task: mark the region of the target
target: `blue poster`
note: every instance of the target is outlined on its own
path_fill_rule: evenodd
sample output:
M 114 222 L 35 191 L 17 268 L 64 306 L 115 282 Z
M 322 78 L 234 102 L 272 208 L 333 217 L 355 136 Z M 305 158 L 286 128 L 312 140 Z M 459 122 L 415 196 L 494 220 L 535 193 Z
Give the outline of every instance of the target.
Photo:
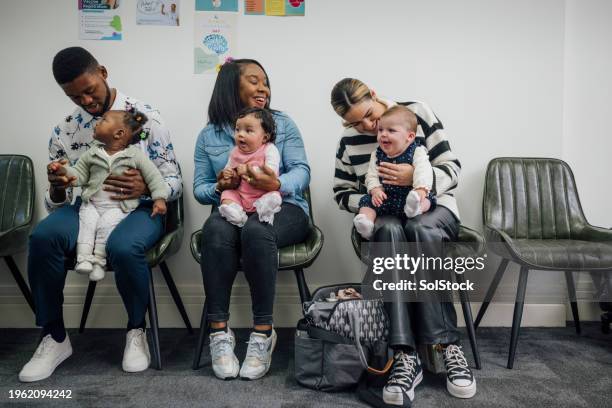
M 209 11 L 218 12 L 222 11 L 231 12 L 238 12 L 238 0 L 196 0 L 195 6 L 197 11 Z

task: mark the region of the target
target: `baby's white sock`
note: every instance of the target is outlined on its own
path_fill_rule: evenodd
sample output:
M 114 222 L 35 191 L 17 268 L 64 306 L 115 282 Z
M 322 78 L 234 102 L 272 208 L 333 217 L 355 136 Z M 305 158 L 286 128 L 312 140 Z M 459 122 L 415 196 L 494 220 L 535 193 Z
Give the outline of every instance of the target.
M 92 244 L 77 244 L 77 263 L 75 267 L 75 272 L 82 274 L 87 274 L 91 273 L 93 267 L 92 264 L 94 258 L 92 254 L 93 248 Z
M 89 275 L 89 279 L 92 281 L 98 281 L 102 280 L 105 276 L 106 266 L 106 257 L 105 250 L 97 247 L 94 254 L 93 267 L 92 271 Z
M 254 205 L 258 214 L 260 222 L 266 222 L 272 225 L 274 218 L 274 214 L 281 210 L 282 199 L 279 194 L 271 193 L 267 193 L 254 202 Z
M 358 233 L 364 238 L 369 240 L 372 237 L 374 229 L 374 223 L 370 220 L 369 220 L 365 214 L 358 214 L 353 221 L 355 227 Z
M 409 218 L 417 217 L 415 216 L 422 214 L 421 203 L 421 199 L 417 191 L 411 190 L 407 196 L 404 209 L 404 214 Z
M 226 219 L 230 223 L 239 227 L 243 227 L 248 219 L 247 215 L 243 208 L 238 204 L 234 202 L 229 203 L 231 204 L 223 204 L 219 207 L 219 211 L 222 217 Z

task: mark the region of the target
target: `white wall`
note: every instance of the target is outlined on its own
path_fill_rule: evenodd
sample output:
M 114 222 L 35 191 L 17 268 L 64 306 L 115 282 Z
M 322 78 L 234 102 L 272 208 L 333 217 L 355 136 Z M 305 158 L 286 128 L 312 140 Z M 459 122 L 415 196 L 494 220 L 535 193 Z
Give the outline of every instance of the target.
M 483 178 L 487 161 L 498 155 L 562 157 L 566 151 L 562 133 L 577 122 L 576 118 L 564 121 L 564 84 L 588 95 L 597 91 L 584 89 L 580 80 L 564 79 L 564 44 L 581 41 L 580 32 L 589 22 L 565 16 L 565 2 L 556 0 L 523 0 L 415 1 L 309 0 L 304 18 L 281 18 L 240 15 L 235 56 L 256 58 L 266 67 L 272 83 L 272 107 L 289 112 L 302 131 L 312 169 L 312 189 L 315 218 L 325 234 L 325 246 L 318 260 L 306 273 L 312 288 L 326 283 L 361 279 L 361 269 L 348 241 L 351 217 L 337 209 L 331 194 L 335 147 L 342 128 L 328 102 L 333 84 L 347 75 L 360 78 L 386 97 L 398 100 L 421 100 L 430 103 L 444 124 L 464 168 L 458 198 L 464 223 L 480 228 Z M 76 3 L 72 0 L 36 1 L 6 5 L 0 17 L 2 67 L 0 78 L 0 138 L 3 151 L 30 155 L 36 161 L 38 217 L 44 217 L 41 203 L 45 185 L 46 144 L 51 127 L 73 108 L 54 81 L 49 67 L 54 53 L 67 46 L 81 45 L 89 49 L 109 70 L 111 85 L 160 108 L 169 125 L 178 158 L 183 168 L 186 197 L 186 233 L 183 249 L 168 262 L 194 322 L 198 321 L 202 298 L 201 278 L 198 266 L 191 258 L 187 243 L 191 231 L 200 228 L 208 212 L 192 198 L 193 149 L 198 131 L 203 127 L 214 77 L 193 75 L 193 0 L 181 1 L 181 27 L 135 26 L 132 1 L 124 12 L 124 42 L 78 41 Z M 0 326 L 32 325 L 33 321 L 4 265 L 0 265 Z M 106 280 L 94 302 L 105 307 L 92 310 L 91 323 L 95 325 L 122 325 L 124 315 L 111 278 Z M 276 318 L 280 325 L 292 325 L 297 317 L 297 295 L 292 274 L 279 275 Z M 607 226 L 599 186 L 590 175 L 599 164 L 584 160 L 574 165 L 585 203 L 601 209 L 601 222 Z M 74 323 L 80 312 L 86 281 L 70 274 L 65 292 L 67 321 Z M 528 294 L 563 300 L 564 286 L 557 275 L 532 277 Z M 231 300 L 238 324 L 249 324 L 249 296 L 241 276 Z M 180 325 L 163 283 L 159 282 L 162 325 Z M 514 277 L 509 273 L 500 290 L 510 298 L 515 289 Z M 602 72 L 592 83 L 603 82 L 610 89 L 610 81 Z M 594 55 L 606 47 L 603 41 L 590 48 Z M 577 0 L 567 7 L 573 13 L 581 7 Z M 574 59 L 575 70 L 589 68 Z M 601 133 L 591 133 L 594 140 L 604 139 Z M 25 272 L 25 256 L 17 260 Z M 584 10 L 585 19 L 598 11 Z M 596 126 L 603 127 L 603 120 L 595 117 Z M 564 32 L 566 22 L 574 31 Z M 603 91 L 597 102 L 603 105 Z

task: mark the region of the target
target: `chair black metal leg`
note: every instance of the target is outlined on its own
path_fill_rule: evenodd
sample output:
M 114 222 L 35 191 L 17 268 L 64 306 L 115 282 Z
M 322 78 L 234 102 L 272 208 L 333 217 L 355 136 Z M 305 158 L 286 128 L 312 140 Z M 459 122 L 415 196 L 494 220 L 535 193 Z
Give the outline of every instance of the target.
M 487 309 L 490 302 L 493 297 L 501 279 L 502 278 L 508 264 L 509 260 L 505 259 L 502 259 L 497 271 L 488 289 L 484 299 L 477 315 L 474 325 L 475 329 L 477 329 Z
M 24 297 L 33 312 L 35 313 L 35 308 L 33 298 L 30 290 L 12 257 L 11 255 L 3 257 Z
M 83 333 L 86 323 L 96 288 L 97 282 L 93 281 L 89 281 L 88 287 L 87 291 L 81 319 L 79 329 L 79 333 Z
M 507 368 L 512 369 L 514 361 L 522 317 L 525 296 L 528 277 L 528 268 L 524 267 L 521 267 L 516 297 L 512 328 L 508 362 Z
M 165 261 L 159 265 L 165 280 L 172 296 L 175 304 L 184 322 L 189 334 L 193 334 L 193 330 L 190 321 L 179 293 L 174 281 Z
M 159 331 L 158 318 L 155 295 L 153 278 L 151 269 L 149 269 L 150 280 L 149 285 L 149 318 L 150 322 L 152 339 L 153 343 L 153 352 L 155 360 L 156 370 L 162 370 L 161 355 L 159 337 Z
M 192 367 L 193 370 L 198 370 L 200 366 L 200 362 L 201 356 L 208 334 L 207 306 L 207 300 L 206 298 L 203 307 L 201 320 L 198 341 Z
M 303 303 L 311 300 L 311 294 L 307 285 L 302 268 L 294 269 L 294 271 L 296 278 L 300 296 L 301 302 Z
M 570 271 L 566 271 L 565 274 L 568 291 L 569 298 L 571 306 L 573 317 L 575 325 L 576 333 L 579 334 L 581 333 L 581 329 L 579 317 L 577 301 L 576 296 L 576 291 L 573 277 L 573 273 Z
M 481 364 L 477 342 L 476 340 L 475 329 L 472 316 L 471 307 L 467 291 L 461 290 L 459 293 L 467 332 L 469 337 L 476 368 L 481 370 Z M 464 276 L 461 274 L 455 274 L 455 277 L 458 283 L 462 283 L 465 282 Z

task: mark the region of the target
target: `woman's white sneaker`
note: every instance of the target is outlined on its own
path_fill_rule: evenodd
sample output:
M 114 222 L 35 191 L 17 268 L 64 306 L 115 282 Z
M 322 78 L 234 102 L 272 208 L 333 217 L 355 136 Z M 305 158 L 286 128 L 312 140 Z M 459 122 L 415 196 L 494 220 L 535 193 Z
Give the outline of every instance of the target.
M 33 356 L 28 363 L 26 363 L 19 374 L 19 380 L 22 382 L 32 382 L 42 380 L 51 376 L 58 365 L 72 355 L 72 347 L 67 333 L 63 342 L 58 344 L 49 333 L 42 340 L 38 346 Z
M 458 398 L 472 398 L 476 392 L 476 382 L 471 370 L 468 365 L 460 346 L 450 344 L 444 350 L 444 361 L 447 373 L 447 389 L 450 394 Z
M 235 343 L 235 338 L 232 330 L 228 328 L 227 331 L 222 331 L 214 332 L 209 336 L 210 342 L 210 348 L 213 371 L 216 377 L 224 380 L 227 379 L 233 379 L 238 376 L 239 366 L 238 360 L 234 353 Z
M 410 407 L 415 395 L 414 391 L 416 387 L 423 379 L 423 372 L 418 355 L 415 351 L 408 353 L 401 351 L 397 351 L 394 355 L 394 361 L 392 370 L 387 383 L 383 389 L 383 400 L 386 404 L 406 407 Z
M 273 330 L 271 336 L 269 337 L 261 333 L 252 332 L 248 343 L 247 352 L 245 359 L 240 370 L 240 377 L 243 379 L 253 380 L 261 378 L 269 371 L 271 363 L 272 351 L 273 353 L 277 339 L 277 333 Z
M 140 372 L 145 370 L 149 367 L 151 359 L 145 329 L 137 329 L 129 330 L 126 336 L 126 342 L 122 364 L 122 369 L 126 372 Z

